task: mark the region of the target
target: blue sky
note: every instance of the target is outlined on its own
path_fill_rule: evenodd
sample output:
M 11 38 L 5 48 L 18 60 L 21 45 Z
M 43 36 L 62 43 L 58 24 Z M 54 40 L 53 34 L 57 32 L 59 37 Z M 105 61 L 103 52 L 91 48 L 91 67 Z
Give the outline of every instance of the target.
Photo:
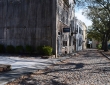
M 77 9 L 79 10 L 75 11 L 75 15 L 77 18 L 78 19 L 85 23 L 87 27 L 88 26 L 92 25 L 92 22 L 85 17 L 87 16 L 82 15 L 82 13 L 83 9 Z

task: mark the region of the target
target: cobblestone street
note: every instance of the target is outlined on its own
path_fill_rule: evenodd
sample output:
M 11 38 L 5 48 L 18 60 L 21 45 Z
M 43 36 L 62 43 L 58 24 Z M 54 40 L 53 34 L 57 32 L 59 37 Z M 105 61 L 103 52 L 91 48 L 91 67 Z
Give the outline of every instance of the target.
M 67 59 L 61 62 L 54 65 L 50 66 L 46 69 L 44 70 L 40 70 L 29 75 L 20 77 L 19 79 L 14 80 L 14 81 L 7 84 L 8 85 L 110 85 L 110 60 L 109 60 L 103 56 L 97 51 L 85 51 L 83 52 L 79 52 L 79 56 L 74 56 Z

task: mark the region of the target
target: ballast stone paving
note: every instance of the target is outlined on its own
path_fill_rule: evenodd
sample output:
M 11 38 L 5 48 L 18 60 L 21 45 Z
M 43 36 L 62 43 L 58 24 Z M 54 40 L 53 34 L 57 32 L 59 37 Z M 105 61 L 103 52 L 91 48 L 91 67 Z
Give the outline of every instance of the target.
M 96 50 L 94 51 L 86 51 L 78 53 L 80 54 L 80 55 L 76 57 L 71 57 L 65 60 L 65 62 L 63 62 L 56 64 L 53 66 L 47 67 L 49 68 L 45 70 L 39 74 L 38 72 L 34 72 L 34 73 L 27 76 L 23 78 L 22 77 L 18 79 L 14 80 L 16 81 L 11 82 L 8 84 L 6 85 L 12 85 L 10 84 L 15 85 L 110 85 L 110 62 L 107 58 L 102 55 L 97 51 Z

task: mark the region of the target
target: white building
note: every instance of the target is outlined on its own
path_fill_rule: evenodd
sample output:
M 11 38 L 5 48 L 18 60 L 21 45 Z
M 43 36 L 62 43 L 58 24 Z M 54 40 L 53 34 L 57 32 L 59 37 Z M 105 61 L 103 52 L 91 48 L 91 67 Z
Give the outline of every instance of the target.
M 83 34 L 82 33 L 83 37 L 82 49 L 85 50 L 87 49 L 87 27 L 83 21 L 82 24 L 83 28 L 82 26 L 83 30 L 82 28 Z
M 73 41 L 74 43 L 74 38 L 73 34 L 74 28 L 75 27 L 74 24 L 75 12 L 75 0 L 69 0 L 70 2 L 70 7 L 71 5 L 70 10 L 70 22 L 71 20 L 70 24 L 70 28 L 71 30 L 69 36 L 69 53 L 75 52 L 74 51 L 74 45 Z
M 72 43 L 71 38 L 71 33 L 70 22 L 73 18 L 75 15 L 74 10 L 75 0 L 56 0 L 58 1 L 57 5 L 58 3 L 57 8 L 57 12 L 58 10 L 57 17 L 57 21 L 56 26 L 57 24 L 57 31 L 56 29 L 57 35 L 57 54 L 59 55 L 67 53 L 71 53 L 72 51 L 72 46 L 71 41 Z
M 75 17 L 71 22 L 71 26 L 73 35 L 73 44 L 74 46 L 73 47 L 75 51 L 85 50 L 86 48 L 87 37 L 86 32 L 87 28 L 85 24 L 85 23 L 79 20 Z
M 82 22 L 80 20 L 76 19 L 76 32 L 77 30 L 76 39 L 76 51 L 78 51 L 82 50 L 83 37 L 82 32 Z

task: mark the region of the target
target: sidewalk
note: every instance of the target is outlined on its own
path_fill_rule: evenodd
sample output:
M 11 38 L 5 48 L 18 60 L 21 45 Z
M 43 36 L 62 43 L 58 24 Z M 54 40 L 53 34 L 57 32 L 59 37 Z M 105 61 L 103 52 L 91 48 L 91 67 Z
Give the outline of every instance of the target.
M 66 59 L 66 62 L 61 62 L 54 65 L 53 66 L 49 66 L 48 68 L 44 70 L 39 72 L 39 71 L 33 73 L 24 77 L 20 77 L 20 78 L 15 80 L 12 82 L 8 83 L 8 85 L 110 85 L 110 61 L 97 51 L 92 50 L 92 53 L 91 51 L 87 51 L 81 52 L 79 56 L 73 57 Z
M 30 59 L 26 58 L 12 57 L 0 56 L 0 64 L 10 64 L 12 66 L 12 70 L 8 72 L 4 73 L 0 73 L 0 85 L 3 85 L 10 81 L 12 81 L 17 78 L 21 76 L 22 75 L 30 74 L 31 73 L 40 69 L 44 69 L 51 65 L 55 64 L 69 57 L 65 57 L 54 59 L 44 59 L 36 58 L 32 57 L 34 58 L 28 58 Z
M 110 60 L 110 50 L 106 52 L 102 51 L 104 50 L 99 50 L 99 52 L 101 52 L 106 58 Z

